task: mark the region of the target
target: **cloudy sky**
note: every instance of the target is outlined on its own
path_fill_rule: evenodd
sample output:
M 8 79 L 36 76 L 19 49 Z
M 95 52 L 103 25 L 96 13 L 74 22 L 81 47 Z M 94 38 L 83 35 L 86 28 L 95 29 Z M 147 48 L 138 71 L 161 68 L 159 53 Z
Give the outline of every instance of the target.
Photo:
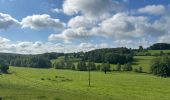
M 33 54 L 49 52 L 75 52 L 84 50 L 85 51 L 99 48 L 116 47 L 121 47 L 136 48 L 140 45 L 146 47 L 154 43 L 163 42 L 170 43 L 170 0 L 0 0 L 0 52 L 16 53 L 29 54 Z

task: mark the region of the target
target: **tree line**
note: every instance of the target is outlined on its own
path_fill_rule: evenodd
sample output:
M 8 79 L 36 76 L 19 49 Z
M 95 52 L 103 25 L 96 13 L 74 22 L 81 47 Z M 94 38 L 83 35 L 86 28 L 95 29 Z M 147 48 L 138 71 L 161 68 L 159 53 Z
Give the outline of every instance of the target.
M 108 62 L 112 64 L 118 64 L 116 63 L 124 64 L 130 62 L 134 61 L 133 60 L 133 53 L 131 49 L 126 48 L 122 47 L 123 48 L 110 48 L 98 49 L 83 53 L 84 52 L 74 53 L 67 54 L 68 57 L 72 58 L 76 57 L 74 58 L 79 58 L 84 61 L 89 61 L 99 63 L 103 63 L 103 62 L 107 63 Z

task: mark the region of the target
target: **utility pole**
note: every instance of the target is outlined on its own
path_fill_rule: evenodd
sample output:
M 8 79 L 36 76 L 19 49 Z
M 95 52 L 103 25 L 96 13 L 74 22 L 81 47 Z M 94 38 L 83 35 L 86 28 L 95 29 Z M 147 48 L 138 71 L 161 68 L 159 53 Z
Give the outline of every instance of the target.
M 91 65 L 89 63 L 88 70 L 88 85 L 90 88 L 91 84 Z M 86 32 L 84 40 L 87 44 L 88 37 Z M 86 49 L 84 53 L 87 53 L 88 51 Z M 89 62 L 89 56 L 88 58 L 88 64 Z M 88 49 L 88 48 L 89 47 L 85 48 Z
M 91 64 L 89 64 L 88 71 L 89 72 L 89 88 L 91 86 Z M 90 63 L 90 62 L 89 62 Z

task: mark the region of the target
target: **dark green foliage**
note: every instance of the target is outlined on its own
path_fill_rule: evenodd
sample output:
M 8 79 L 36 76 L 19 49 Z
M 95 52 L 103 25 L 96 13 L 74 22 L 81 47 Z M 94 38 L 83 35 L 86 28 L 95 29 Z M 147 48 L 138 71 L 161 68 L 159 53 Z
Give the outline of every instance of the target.
M 55 59 L 59 57 L 60 56 L 65 55 L 62 53 L 49 53 L 34 55 L 30 55 L 16 54 L 4 53 L 0 53 L 0 58 L 5 60 L 9 66 L 10 65 L 12 66 L 27 67 L 42 68 L 47 68 L 51 67 L 51 61 L 49 60 L 54 59 Z
M 143 52 L 143 50 L 144 50 L 142 46 L 139 46 L 139 52 Z
M 87 64 L 88 70 L 90 67 L 90 70 L 97 70 L 96 66 L 94 62 L 88 62 L 88 66 Z
M 20 55 L 22 56 L 17 56 L 16 58 L 11 60 L 10 63 L 11 66 L 28 67 L 39 68 L 47 68 L 51 67 L 51 61 L 48 59 L 44 57 L 35 55 Z
M 124 64 L 123 69 L 123 71 L 132 71 L 133 68 L 132 67 L 131 63 L 126 63 L 128 64 Z
M 64 53 L 58 53 L 53 52 L 49 53 L 40 54 L 37 56 L 41 56 L 51 60 L 52 59 L 57 59 L 59 57 L 64 55 Z
M 99 63 L 96 68 L 98 69 L 96 70 L 101 70 L 101 65 Z
M 137 67 L 139 68 L 135 68 L 134 71 L 134 72 L 141 73 L 143 72 L 143 68 L 141 67 Z
M 65 69 L 65 62 L 63 61 L 59 61 L 61 62 L 55 62 L 53 63 L 53 67 L 57 69 Z
M 5 61 L 1 59 L 0 60 L 0 73 L 8 73 L 9 66 L 6 61 Z
M 166 43 L 158 43 L 154 44 L 147 49 L 156 50 L 170 50 L 170 44 Z
M 102 63 L 102 67 L 101 70 L 105 72 L 105 75 L 106 73 L 111 71 L 110 64 L 109 62 L 105 63 Z
M 108 61 L 110 63 L 115 64 L 119 63 L 122 64 L 132 61 L 132 56 L 128 54 L 124 55 L 126 54 L 117 54 L 111 53 L 107 53 L 105 56 L 105 61 Z
M 82 59 L 85 61 L 93 61 L 97 63 L 99 63 L 106 62 L 106 61 L 113 64 L 117 64 L 118 63 L 123 64 L 129 62 L 131 62 L 133 59 L 133 54 L 131 50 L 126 48 L 107 48 L 103 49 L 99 49 L 91 51 L 84 53 L 84 55 Z
M 121 71 L 121 65 L 118 63 L 116 67 L 116 71 Z
M 151 64 L 151 73 L 153 73 L 155 75 L 159 76 L 166 77 L 170 76 L 170 57 L 166 56 L 161 56 L 163 57 L 158 57 L 153 60 Z
M 79 61 L 77 66 L 77 70 L 80 71 L 87 71 L 88 70 L 86 64 L 87 63 L 83 61 Z
M 71 68 L 72 70 L 76 70 L 76 68 L 74 64 L 72 64 Z

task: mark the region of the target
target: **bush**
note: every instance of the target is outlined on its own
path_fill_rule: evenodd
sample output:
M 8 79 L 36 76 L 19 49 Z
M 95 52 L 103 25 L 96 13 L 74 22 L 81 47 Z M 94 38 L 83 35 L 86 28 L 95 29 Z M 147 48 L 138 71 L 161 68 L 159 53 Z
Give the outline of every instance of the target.
M 78 62 L 77 66 L 77 70 L 80 71 L 87 71 L 87 67 L 86 62 L 82 61 L 81 61 L 79 62 Z
M 170 76 L 170 57 L 166 56 L 161 56 L 163 57 L 158 57 L 153 60 L 151 64 L 151 73 L 155 75 L 163 77 L 167 77 Z
M 134 72 L 141 73 L 143 72 L 143 68 L 141 67 L 137 67 L 139 68 L 135 68 L 134 71 Z
M 41 78 L 41 80 L 46 80 L 43 78 Z
M 101 65 L 99 65 L 101 64 L 97 65 L 97 70 L 100 70 L 101 69 Z
M 133 69 L 131 63 L 126 63 L 128 64 L 124 64 L 123 69 L 123 71 L 132 71 Z
M 116 67 L 116 71 L 121 71 L 121 65 L 118 63 Z
M 76 69 L 74 64 L 72 64 L 71 69 L 74 70 Z
M 110 64 L 109 62 L 105 63 L 102 63 L 102 67 L 101 70 L 105 72 L 106 75 L 106 72 L 110 72 L 111 71 Z
M 0 72 L 3 73 L 8 73 L 9 66 L 4 60 L 0 59 Z

